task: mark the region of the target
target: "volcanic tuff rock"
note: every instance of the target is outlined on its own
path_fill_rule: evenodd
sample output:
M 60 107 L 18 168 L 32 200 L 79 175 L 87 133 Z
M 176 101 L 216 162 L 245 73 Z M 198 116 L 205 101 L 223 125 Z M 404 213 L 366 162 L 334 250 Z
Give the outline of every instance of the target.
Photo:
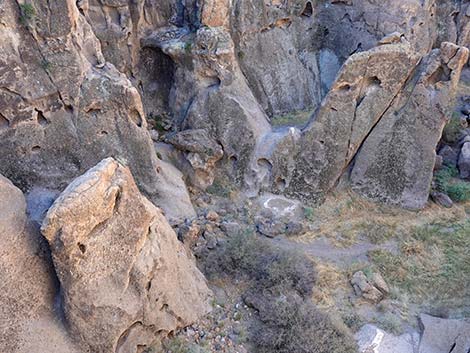
M 419 59 L 408 43 L 379 46 L 366 52 L 352 55 L 343 66 L 337 78 L 311 123 L 299 133 L 300 137 L 294 138 L 290 153 L 293 158 L 279 161 L 290 166 L 274 167 L 276 158 L 272 151 L 278 151 L 277 147 L 272 148 L 264 155 L 256 154 L 258 161 L 251 162 L 259 164 L 261 159 L 271 164 L 269 180 L 264 186 L 309 202 L 320 202 L 333 187 L 355 155 L 362 142 L 387 109 L 410 75 Z M 280 183 L 277 181 L 282 181 L 280 190 L 276 187 Z M 292 135 L 296 135 L 295 131 L 290 130 Z
M 0 348 L 1 352 L 18 353 L 42 352 L 61 353 L 79 353 L 72 344 L 61 321 L 57 319 L 55 309 L 55 297 L 59 289 L 45 241 L 41 236 L 39 232 L 26 217 L 26 203 L 22 192 L 7 179 L 0 175 L 0 308 Z
M 72 182 L 50 208 L 42 226 L 42 232 L 49 242 L 56 270 L 61 286 L 62 305 L 71 335 L 83 345 L 97 352 L 138 352 L 137 347 L 149 344 L 158 336 L 194 322 L 199 316 L 209 311 L 208 299 L 211 295 L 203 276 L 196 268 L 182 244 L 177 240 L 176 235 L 160 211 L 139 193 L 129 170 L 109 157 Z
M 420 345 L 419 353 L 433 353 L 444 352 L 467 353 L 470 349 L 470 322 L 467 320 L 445 319 L 438 318 L 423 314 L 420 317 L 421 323 L 424 329 Z
M 356 159 L 351 175 L 352 188 L 362 194 L 377 200 L 411 209 L 418 209 L 424 206 L 428 198 L 435 161 L 435 150 L 445 125 L 452 110 L 461 69 L 468 59 L 468 49 L 446 42 L 441 45 L 441 50 L 433 50 L 423 61 L 412 79 L 408 82 L 406 87 L 397 97 L 365 141 Z
M 0 127 L 0 150 L 9 152 L 0 153 L 0 171 L 24 190 L 36 185 L 63 189 L 69 182 L 104 158 L 111 156 L 119 157 L 127 161 L 140 189 L 154 202 L 166 208 L 166 195 L 174 190 L 172 201 L 179 203 L 181 212 L 169 216 L 182 219 L 195 215 L 188 197 L 179 191 L 185 188 L 181 180 L 176 190 L 167 184 L 164 176 L 160 176 L 159 161 L 154 152 L 147 126 L 140 96 L 129 80 L 112 65 L 105 62 L 98 41 L 85 17 L 71 0 L 48 4 L 37 0 L 20 7 L 14 0 L 6 0 L 0 6 L 0 13 L 2 20 L 0 27 Z

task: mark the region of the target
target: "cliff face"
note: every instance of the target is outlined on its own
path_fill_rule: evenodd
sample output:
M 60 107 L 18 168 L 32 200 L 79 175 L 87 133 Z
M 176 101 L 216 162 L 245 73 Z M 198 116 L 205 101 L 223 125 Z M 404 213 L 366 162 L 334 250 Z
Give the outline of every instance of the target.
M 469 43 L 468 4 L 455 2 L 451 5 L 432 1 L 393 1 L 377 3 L 369 1 L 299 1 L 273 2 L 246 0 L 230 3 L 226 1 L 189 1 L 105 1 L 60 2 L 47 6 L 40 2 L 17 3 L 8 1 L 2 4 L 2 112 L 2 154 L 1 172 L 26 190 L 37 184 L 62 189 L 69 181 L 107 156 L 121 157 L 127 161 L 141 190 L 163 208 L 169 199 L 179 199 L 182 212 L 168 210 L 176 220 L 192 210 L 182 184 L 168 187 L 168 179 L 175 179 L 155 155 L 147 124 L 164 130 L 167 139 L 182 153 L 173 160 L 193 185 L 204 188 L 211 184 L 216 174 L 235 179 L 239 186 L 252 189 L 274 188 L 276 192 L 312 198 L 316 203 L 333 186 L 386 110 L 400 109 L 390 104 L 412 79 L 420 61 L 446 41 L 465 47 Z M 298 111 L 313 111 L 308 128 L 295 130 L 301 141 L 299 146 L 277 148 L 275 142 L 268 152 L 263 141 L 274 140 L 271 119 Z M 453 97 L 461 69 L 466 61 L 466 49 L 461 49 L 452 69 L 440 68 L 453 80 L 447 96 Z M 444 113 L 442 126 L 452 105 L 452 98 L 439 103 Z M 337 117 L 330 107 L 336 98 L 342 106 L 334 107 L 343 118 Z M 292 162 L 301 149 L 302 167 L 297 167 Z M 300 176 L 303 167 L 311 165 L 308 180 Z M 317 141 L 332 141 L 324 147 L 312 147 Z M 434 140 L 438 140 L 443 127 L 437 127 Z M 205 143 L 215 146 L 204 152 Z M 321 171 L 325 162 L 331 171 Z M 330 125 L 335 121 L 342 121 L 339 126 Z
M 459 96 L 465 109 L 465 94 L 456 90 L 463 70 L 467 70 L 470 41 L 470 5 L 468 1 L 408 0 L 72 0 L 4 0 L 0 2 L 0 175 L 1 238 L 2 248 L 1 275 L 9 287 L 23 285 L 19 278 L 26 275 L 26 260 L 35 264 L 29 270 L 37 274 L 19 291 L 4 291 L 1 297 L 8 329 L 0 341 L 0 351 L 25 352 L 36 344 L 42 347 L 41 332 L 27 320 L 29 315 L 46 324 L 60 352 L 139 352 L 155 338 L 196 320 L 207 311 L 208 290 L 203 278 L 169 226 L 196 217 L 186 185 L 203 192 L 213 184 L 231 184 L 251 197 L 266 191 L 319 205 L 342 178 L 357 193 L 372 200 L 411 209 L 423 208 L 429 196 L 441 136 Z M 447 150 L 460 156 L 461 174 L 470 167 L 470 144 L 445 141 Z M 23 192 L 36 199 L 39 215 L 25 213 Z M 111 275 L 102 264 L 115 264 Z M 63 316 L 65 326 L 54 319 Z M 58 313 L 51 309 L 58 300 Z

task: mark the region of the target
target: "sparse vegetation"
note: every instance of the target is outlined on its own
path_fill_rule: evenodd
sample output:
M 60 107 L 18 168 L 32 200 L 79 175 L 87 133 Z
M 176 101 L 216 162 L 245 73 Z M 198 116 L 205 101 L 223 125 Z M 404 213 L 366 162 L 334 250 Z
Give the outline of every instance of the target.
M 53 66 L 51 62 L 46 59 L 43 59 L 41 62 L 41 66 L 44 70 L 49 71 L 51 70 Z
M 470 200 L 470 183 L 457 178 L 458 174 L 457 168 L 453 167 L 444 167 L 436 173 L 435 178 L 438 190 L 447 194 L 453 201 L 458 202 L 465 202 Z
M 202 346 L 191 343 L 186 341 L 180 337 L 174 337 L 163 342 L 163 346 L 164 352 L 173 353 L 209 353 L 208 349 Z M 153 353 L 152 351 L 147 353 Z
M 468 280 L 468 273 L 470 273 L 470 221 L 454 224 L 435 224 L 415 228 L 410 234 L 403 236 L 400 242 L 400 253 L 394 254 L 385 250 L 375 250 L 370 253 L 371 260 L 379 269 L 389 283 L 411 298 L 414 302 L 421 303 L 428 302 L 438 304 L 463 304 L 470 296 L 470 284 Z
M 27 25 L 31 24 L 31 23 L 35 17 L 36 13 L 34 6 L 30 3 L 23 3 L 25 4 L 20 4 L 20 21 L 23 25 Z
M 313 264 L 303 253 L 274 246 L 271 242 L 250 232 L 230 238 L 220 251 L 210 255 L 203 261 L 205 272 L 212 278 L 221 274 L 229 275 L 234 278 L 246 280 L 249 284 L 244 296 L 245 302 L 256 309 L 259 314 L 259 321 L 252 328 L 250 341 L 259 353 L 290 353 L 329 352 L 333 351 L 339 353 L 355 352 L 354 341 L 350 338 L 348 330 L 344 325 L 333 321 L 328 315 L 319 311 L 310 299 L 316 276 Z
M 283 115 L 279 115 L 271 118 L 271 125 L 276 126 L 302 126 L 306 124 L 309 120 L 310 116 L 311 116 L 313 111 L 310 108 L 305 110 L 300 110 L 287 113 Z
M 311 207 L 307 207 L 306 205 L 303 209 L 304 213 L 304 217 L 309 221 L 313 221 L 314 219 L 314 209 Z
M 334 322 L 329 316 L 319 311 L 311 302 L 303 300 L 294 296 L 287 296 L 269 302 L 261 317 L 263 324 L 258 326 L 253 336 L 258 353 L 273 353 L 320 352 L 351 353 L 356 352 L 354 341 L 349 335 L 348 330 L 343 324 Z
M 458 141 L 461 135 L 461 131 L 463 128 L 461 124 L 460 118 L 460 114 L 458 112 L 454 112 L 451 118 L 445 127 L 443 131 L 443 135 L 442 136 L 444 140 L 448 143 L 454 143 Z
M 187 54 L 190 54 L 192 50 L 192 43 L 190 42 L 186 42 L 184 45 L 184 49 Z

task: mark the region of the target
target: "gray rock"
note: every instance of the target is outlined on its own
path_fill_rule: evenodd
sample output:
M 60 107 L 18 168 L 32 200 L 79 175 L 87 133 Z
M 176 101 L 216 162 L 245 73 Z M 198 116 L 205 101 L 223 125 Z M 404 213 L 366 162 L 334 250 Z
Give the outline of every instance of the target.
M 465 320 L 446 319 L 442 319 L 423 314 L 422 313 L 420 320 L 424 329 L 419 349 L 419 353 L 439 353 L 443 352 L 462 353 L 468 353 L 470 346 L 470 322 Z
M 446 122 L 443 117 L 449 116 L 452 111 L 452 106 L 461 70 L 468 57 L 468 48 L 457 47 L 457 53 L 446 65 L 442 60 L 439 50 L 434 50 L 422 63 L 414 79 L 410 81 L 409 86 L 401 92 L 368 137 L 357 156 L 351 175 L 352 189 L 365 196 L 375 200 L 411 209 L 420 209 L 426 204 L 429 195 L 435 162 L 435 150 Z M 448 70 L 449 74 L 436 76 L 442 70 Z
M 432 200 L 437 204 L 443 207 L 448 208 L 452 208 L 453 206 L 453 202 L 447 194 L 440 192 L 435 191 L 430 194 Z
M 470 177 L 470 142 L 467 142 L 462 145 L 458 161 L 459 174 L 462 179 L 466 179 Z
M 367 324 L 362 327 L 359 332 L 356 333 L 355 337 L 358 344 L 360 353 L 413 353 L 417 352 L 419 341 L 419 334 L 416 332 L 406 333 L 400 336 L 395 336 L 380 329 L 373 325 Z
M 225 221 L 221 223 L 220 228 L 226 235 L 230 237 L 238 235 L 241 233 L 242 228 L 240 224 L 236 222 Z
M 459 153 L 455 149 L 448 145 L 444 145 L 439 151 L 439 156 L 441 156 L 443 160 L 443 164 L 447 166 L 456 167 L 457 165 Z
M 359 271 L 354 274 L 350 282 L 353 287 L 355 291 L 356 295 L 361 296 L 366 299 L 376 304 L 380 302 L 384 297 L 384 293 L 375 286 L 373 281 L 368 279 L 363 271 Z M 384 288 L 388 288 L 382 278 L 383 283 L 378 284 Z

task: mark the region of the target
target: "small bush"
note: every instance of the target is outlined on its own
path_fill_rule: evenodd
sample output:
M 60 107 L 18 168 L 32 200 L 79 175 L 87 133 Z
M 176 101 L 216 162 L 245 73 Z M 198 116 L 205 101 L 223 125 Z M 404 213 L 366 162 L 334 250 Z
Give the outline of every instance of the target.
M 315 272 L 312 262 L 302 254 L 297 251 L 291 250 L 280 249 L 274 246 L 267 240 L 258 236 L 253 233 L 244 233 L 229 239 L 226 244 L 220 252 L 208 255 L 204 262 L 205 271 L 210 275 L 220 273 L 224 273 L 238 277 L 244 277 L 249 280 L 253 281 L 253 287 L 256 291 L 261 290 L 279 293 L 284 293 L 293 290 L 297 291 L 301 296 L 307 296 L 311 295 L 313 286 L 315 279 Z
M 457 168 L 453 167 L 445 167 L 436 173 L 435 178 L 438 190 L 447 194 L 453 201 L 458 202 L 464 202 L 470 200 L 470 183 L 457 179 L 458 173 Z
M 303 212 L 304 210 L 304 217 L 309 221 L 313 221 L 314 219 L 314 209 L 311 207 L 304 207 Z
M 444 141 L 445 141 L 452 144 L 458 142 L 459 139 L 461 135 L 461 131 L 463 130 L 460 119 L 460 114 L 456 112 L 454 112 L 451 118 L 445 127 L 443 131 L 443 137 Z
M 190 343 L 179 337 L 175 337 L 164 341 L 163 346 L 164 352 L 179 353 L 209 353 L 209 350 L 204 347 L 202 347 L 193 343 Z
M 334 322 L 328 315 L 319 311 L 311 300 L 312 291 L 316 276 L 313 264 L 303 253 L 274 246 L 271 241 L 248 232 L 231 238 L 222 247 L 219 252 L 208 255 L 203 261 L 205 272 L 212 276 L 222 273 L 247 280 L 249 285 L 243 296 L 246 303 L 258 311 L 258 318 L 252 326 L 249 337 L 254 346 L 257 353 L 344 353 L 355 352 L 354 340 L 350 336 L 347 328 Z
M 263 324 L 258 325 L 253 335 L 253 341 L 259 353 L 328 353 L 332 352 L 337 353 L 351 353 L 356 352 L 356 347 L 352 338 L 346 328 L 339 324 L 335 324 L 329 316 L 319 311 L 310 301 L 306 301 L 294 296 L 290 296 L 279 300 L 270 301 L 262 316 Z
M 446 192 L 451 199 L 456 202 L 465 202 L 470 200 L 470 183 L 463 181 L 459 181 L 455 183 L 448 185 L 446 189 Z
M 32 4 L 28 3 L 24 3 L 26 4 L 20 4 L 20 12 L 21 10 L 20 18 L 20 22 L 24 25 L 26 25 L 30 23 L 34 18 L 36 14 L 35 8 L 34 8 Z

